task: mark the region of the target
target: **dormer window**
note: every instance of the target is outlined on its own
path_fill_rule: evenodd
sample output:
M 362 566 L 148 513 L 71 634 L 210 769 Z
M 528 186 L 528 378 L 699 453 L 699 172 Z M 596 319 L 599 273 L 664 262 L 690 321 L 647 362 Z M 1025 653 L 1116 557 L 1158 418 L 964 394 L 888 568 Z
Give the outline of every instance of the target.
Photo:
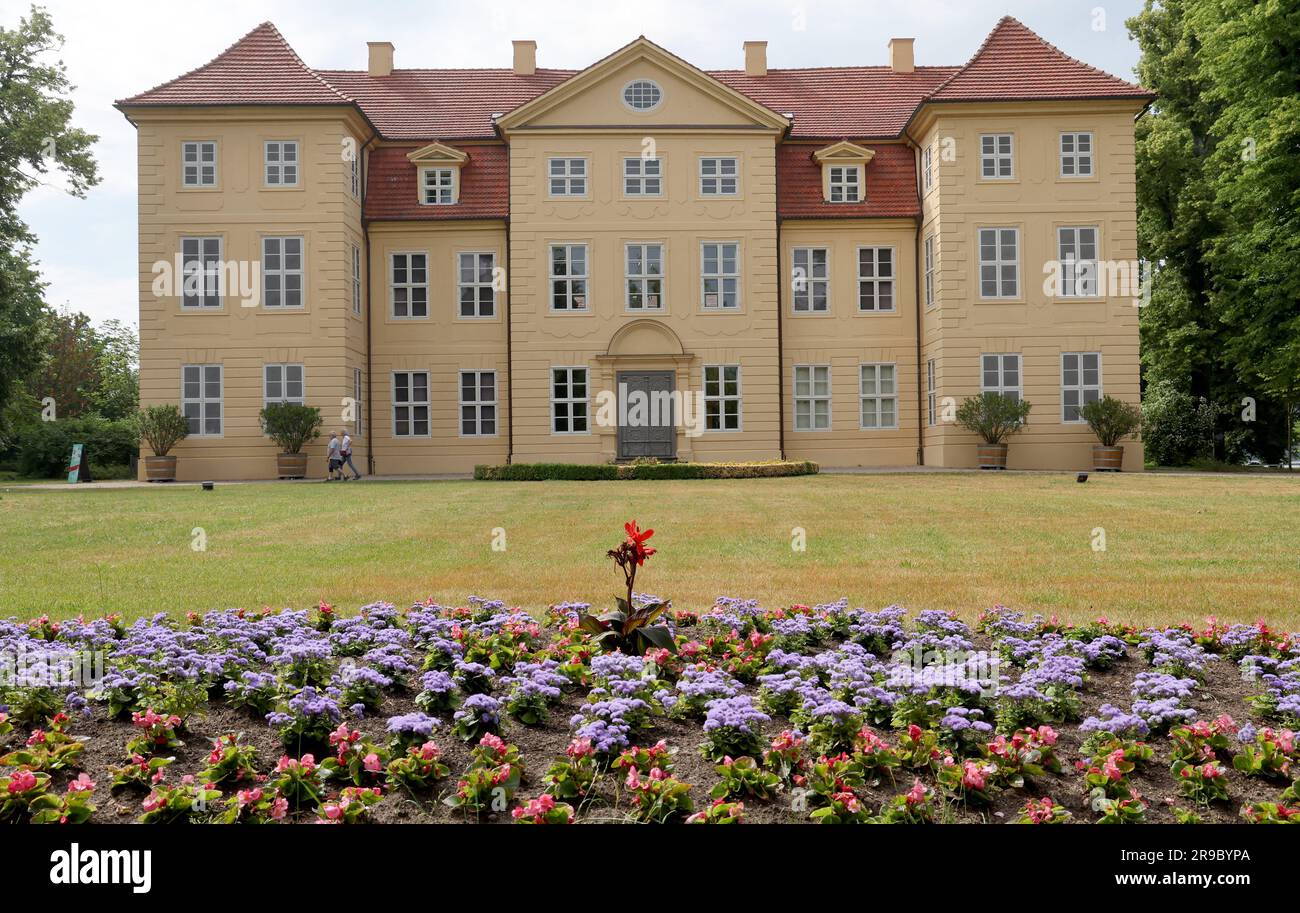
M 828 201 L 834 203 L 855 203 L 861 201 L 861 166 L 853 165 L 846 166 L 830 166 L 828 180 Z
M 854 204 L 864 202 L 866 198 L 865 185 L 865 168 L 874 156 L 874 151 L 847 141 L 842 141 L 813 153 L 813 158 L 823 169 L 823 198 L 826 202 L 836 204 Z
M 435 206 L 455 205 L 459 202 L 460 180 L 460 171 L 469 158 L 469 154 L 440 142 L 436 142 L 408 153 L 407 157 L 418 170 L 418 185 L 419 201 L 422 205 Z
M 456 171 L 452 168 L 421 168 L 421 202 L 425 205 L 450 205 L 456 203 Z

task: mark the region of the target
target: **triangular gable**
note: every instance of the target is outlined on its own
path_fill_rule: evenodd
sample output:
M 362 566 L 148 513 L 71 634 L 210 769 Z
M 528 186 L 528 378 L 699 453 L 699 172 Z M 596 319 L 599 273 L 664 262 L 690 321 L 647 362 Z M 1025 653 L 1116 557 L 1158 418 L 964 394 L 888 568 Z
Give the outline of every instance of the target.
M 645 60 L 675 76 L 757 125 L 775 130 L 783 130 L 789 126 L 788 118 L 762 105 L 667 51 L 641 35 L 625 46 L 499 118 L 496 123 L 504 130 L 515 129 L 538 118 L 636 61 Z
M 457 166 L 463 165 L 469 158 L 468 154 L 464 151 L 440 142 L 436 141 L 406 154 L 407 159 L 415 164 L 441 164 Z
M 813 153 L 813 158 L 818 164 L 835 163 L 848 163 L 865 164 L 871 161 L 875 154 L 874 150 L 844 140 L 818 150 Z
M 927 97 L 926 101 L 989 101 L 1092 98 L 1123 98 L 1146 99 L 1154 96 L 1147 90 L 1075 59 L 1049 43 L 1013 17 L 1007 16 L 1000 20 L 971 59 Z
M 272 23 L 265 21 L 205 65 L 138 95 L 116 102 L 121 107 L 142 105 L 352 104 L 352 100 L 335 89 L 303 62 Z

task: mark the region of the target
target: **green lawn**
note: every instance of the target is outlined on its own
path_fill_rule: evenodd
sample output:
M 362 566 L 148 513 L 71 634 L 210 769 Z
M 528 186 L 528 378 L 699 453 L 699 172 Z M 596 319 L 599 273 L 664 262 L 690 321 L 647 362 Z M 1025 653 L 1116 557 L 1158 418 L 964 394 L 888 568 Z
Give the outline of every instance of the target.
M 562 483 L 370 482 L 352 485 L 298 484 L 219 485 L 212 493 L 192 487 L 67 491 L 11 489 L 0 493 L 0 615 L 179 612 L 233 606 L 312 606 L 322 598 L 346 609 L 380 598 L 403 605 L 421 597 L 461 603 L 470 594 L 490 595 L 535 610 L 562 600 L 608 601 L 622 579 L 603 553 L 617 542 L 626 518 L 654 527 L 658 553 L 643 570 L 643 589 L 673 600 L 677 608 L 706 609 L 718 593 L 756 597 L 766 605 L 828 601 L 847 595 L 852 605 L 953 609 L 970 615 L 994 602 L 1077 620 L 1103 615 L 1136 623 L 1200 622 L 1207 615 L 1300 628 L 1297 600 L 1300 479 L 1272 476 L 1096 475 L 1084 486 L 1065 475 L 976 474 L 842 475 L 739 481 Z M 794 528 L 806 530 L 806 551 L 791 549 Z M 505 530 L 506 551 L 492 550 L 493 529 Z M 1105 529 L 1106 551 L 1094 551 L 1093 529 Z M 206 534 L 206 551 L 192 550 L 196 527 Z

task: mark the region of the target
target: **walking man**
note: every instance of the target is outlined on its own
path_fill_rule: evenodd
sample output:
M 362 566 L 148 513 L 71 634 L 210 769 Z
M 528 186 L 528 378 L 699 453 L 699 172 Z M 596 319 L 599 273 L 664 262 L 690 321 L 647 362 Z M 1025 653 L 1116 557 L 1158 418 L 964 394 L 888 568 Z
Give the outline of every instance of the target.
M 340 477 L 347 478 L 343 475 L 342 468 L 344 465 L 352 470 L 354 480 L 360 479 L 361 475 L 354 465 L 352 458 L 352 438 L 346 429 L 341 429 L 340 433 L 342 437 L 341 450 L 341 454 L 342 462 L 340 466 Z
M 328 444 L 328 472 L 326 481 L 340 480 L 344 478 L 342 470 L 341 442 L 338 433 L 333 433 Z

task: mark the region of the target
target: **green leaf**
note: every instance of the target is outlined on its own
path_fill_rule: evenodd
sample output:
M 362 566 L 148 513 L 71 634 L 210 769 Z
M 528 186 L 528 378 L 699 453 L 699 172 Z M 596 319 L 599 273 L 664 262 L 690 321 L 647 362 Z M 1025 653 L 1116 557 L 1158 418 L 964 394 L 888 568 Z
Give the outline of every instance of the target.
M 672 654 L 676 652 L 676 647 L 674 639 L 668 628 L 663 625 L 653 625 L 642 628 L 638 633 L 639 638 L 650 643 L 656 647 L 669 650 Z

